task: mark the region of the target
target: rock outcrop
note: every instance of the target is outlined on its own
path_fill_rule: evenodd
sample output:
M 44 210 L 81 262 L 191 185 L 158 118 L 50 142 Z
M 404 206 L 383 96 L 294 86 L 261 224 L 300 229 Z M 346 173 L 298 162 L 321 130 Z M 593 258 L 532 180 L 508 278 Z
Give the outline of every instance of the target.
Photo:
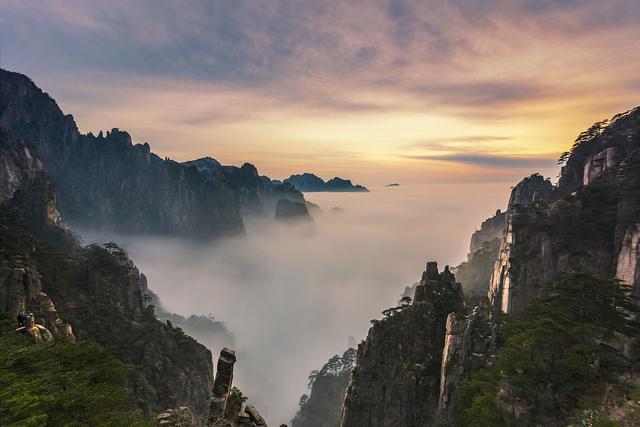
M 554 196 L 555 189 L 549 179 L 545 179 L 542 175 L 535 173 L 521 180 L 512 190 L 508 204 L 508 211 L 510 211 L 517 206 L 529 206 L 535 203 L 543 203 L 551 201 Z
M 449 314 L 453 312 L 462 312 L 463 305 L 461 288 L 448 268 L 439 274 L 436 263 L 428 263 L 420 284 L 416 287 L 414 303 L 386 311 L 387 317 L 380 321 L 375 321 L 365 342 L 359 345 L 357 357 L 343 407 L 342 426 L 347 427 L 405 426 L 410 427 L 432 425 L 435 421 L 440 398 L 440 388 L 443 350 L 446 336 L 446 325 Z
M 223 348 L 218 359 L 209 414 L 209 423 L 211 424 L 220 421 L 224 418 L 226 407 L 233 381 L 233 370 L 236 360 L 235 351 L 228 348 Z
M 446 336 L 443 348 L 440 381 L 440 391 L 437 411 L 440 425 L 453 425 L 456 399 L 462 382 L 469 379 L 470 374 L 478 370 L 492 366 L 498 349 L 497 344 L 497 328 L 495 324 L 489 321 L 479 307 L 476 307 L 471 314 L 466 316 L 455 313 L 449 314 L 446 324 Z
M 13 315 L 24 309 L 32 311 L 38 322 L 46 326 L 53 334 L 80 341 L 91 340 L 110 349 L 118 359 L 140 367 L 156 393 L 155 402 L 159 408 L 189 406 L 198 412 L 206 412 L 213 382 L 211 352 L 178 329 L 173 328 L 157 320 L 153 312 L 145 307 L 143 292 L 146 287 L 146 280 L 123 250 L 115 245 L 82 247 L 62 224 L 56 206 L 53 188 L 42 171 L 38 171 L 32 178 L 26 179 L 10 198 L 0 203 L 0 313 Z M 0 188 L 7 188 L 4 182 L 0 182 Z
M 598 123 L 579 136 L 571 152 L 565 155 L 566 164 L 562 169 L 558 188 L 551 190 L 552 197 L 539 199 L 529 206 L 516 205 L 509 211 L 506 229 L 501 242 L 499 256 L 494 266 L 489 288 L 490 303 L 495 308 L 509 314 L 520 313 L 531 299 L 540 296 L 544 287 L 562 274 L 572 271 L 590 271 L 606 277 L 618 277 L 638 291 L 638 225 L 640 221 L 640 109 L 636 108 L 609 121 Z
M 125 233 L 150 233 L 180 235 L 207 239 L 229 234 L 242 233 L 244 229 L 240 209 L 240 194 L 226 184 L 213 182 L 194 169 L 167 159 L 162 159 L 151 152 L 148 144 L 133 144 L 128 133 L 116 129 L 96 136 L 79 132 L 72 116 L 64 114 L 53 99 L 41 90 L 26 76 L 0 69 L 0 127 L 13 137 L 27 142 L 42 162 L 42 166 L 56 187 L 60 211 L 69 223 Z
M 354 185 L 351 181 L 337 177 L 335 177 L 326 182 L 322 178 L 310 173 L 304 173 L 300 175 L 293 175 L 283 181 L 283 182 L 292 184 L 296 189 L 302 192 L 368 192 L 367 188 L 360 185 Z

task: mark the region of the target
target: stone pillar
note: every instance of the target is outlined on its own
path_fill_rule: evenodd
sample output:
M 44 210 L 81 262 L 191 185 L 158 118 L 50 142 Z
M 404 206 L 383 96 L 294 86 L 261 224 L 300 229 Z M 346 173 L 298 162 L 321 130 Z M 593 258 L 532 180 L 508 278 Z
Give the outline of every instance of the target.
M 216 373 L 213 388 L 212 399 L 210 407 L 209 420 L 210 425 L 223 418 L 228 397 L 232 387 L 233 375 L 233 370 L 236 359 L 235 350 L 224 347 L 221 352 L 217 364 Z

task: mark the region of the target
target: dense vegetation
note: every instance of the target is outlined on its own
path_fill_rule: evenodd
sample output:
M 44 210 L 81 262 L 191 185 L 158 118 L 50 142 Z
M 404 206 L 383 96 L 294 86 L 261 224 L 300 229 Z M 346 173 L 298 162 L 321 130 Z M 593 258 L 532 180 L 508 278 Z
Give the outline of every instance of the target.
M 143 415 L 133 410 L 137 399 L 134 393 L 141 388 L 148 388 L 146 380 L 136 369 L 119 361 L 104 348 L 93 342 L 81 342 L 75 345 L 63 340 L 42 344 L 33 344 L 29 338 L 14 332 L 12 322 L 3 318 L 0 322 L 0 417 L 3 425 L 48 426 L 68 425 L 72 426 L 89 425 L 127 426 L 132 425 L 154 425 Z
M 630 369 L 631 362 L 623 358 L 614 348 L 623 341 L 637 339 L 639 327 L 631 322 L 629 313 L 638 311 L 628 296 L 629 289 L 615 280 L 604 278 L 588 273 L 571 273 L 549 286 L 543 298 L 533 301 L 522 314 L 503 322 L 504 344 L 492 369 L 477 372 L 462 387 L 457 409 L 456 424 L 462 426 L 501 426 L 513 424 L 517 416 L 519 424 L 538 425 L 556 425 L 586 413 L 593 414 L 595 425 L 610 425 L 605 416 L 597 412 L 602 400 L 601 392 L 606 384 L 631 390 L 636 388 L 633 384 L 620 384 L 619 374 Z

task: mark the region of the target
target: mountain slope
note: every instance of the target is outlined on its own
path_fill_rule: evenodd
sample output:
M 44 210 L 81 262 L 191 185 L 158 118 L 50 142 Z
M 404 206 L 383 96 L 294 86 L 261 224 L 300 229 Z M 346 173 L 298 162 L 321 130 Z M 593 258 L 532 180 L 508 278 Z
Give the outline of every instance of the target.
M 147 289 L 146 279 L 122 250 L 115 245 L 82 247 L 63 225 L 55 205 L 55 193 L 45 174 L 40 169 L 25 170 L 20 182 L 14 180 L 12 185 L 18 186 L 14 192 L 7 191 L 9 184 L 3 180 L 0 184 L 7 196 L 0 201 L 0 314 L 14 316 L 21 310 L 33 311 L 38 323 L 48 326 L 56 336 L 75 336 L 78 342 L 93 341 L 107 348 L 121 361 L 139 366 L 156 393 L 151 400 L 156 409 L 188 405 L 204 413 L 211 393 L 213 370 L 210 351 L 182 332 L 157 320 L 151 307 L 145 306 L 143 290 Z M 4 153 L 13 152 L 15 156 L 0 157 L 0 167 L 7 169 L 19 167 L 29 162 L 29 151 L 23 144 L 0 135 L 0 151 Z
M 43 163 L 45 170 L 57 188 L 59 209 L 68 222 L 91 228 L 98 228 L 127 233 L 155 233 L 197 237 L 206 239 L 243 232 L 239 194 L 224 183 L 212 182 L 193 169 L 151 153 L 148 144 L 133 144 L 129 135 L 125 132 L 115 129 L 105 135 L 80 134 L 72 116 L 64 115 L 54 100 L 40 89 L 26 76 L 0 69 L 0 127 L 14 137 L 29 143 Z

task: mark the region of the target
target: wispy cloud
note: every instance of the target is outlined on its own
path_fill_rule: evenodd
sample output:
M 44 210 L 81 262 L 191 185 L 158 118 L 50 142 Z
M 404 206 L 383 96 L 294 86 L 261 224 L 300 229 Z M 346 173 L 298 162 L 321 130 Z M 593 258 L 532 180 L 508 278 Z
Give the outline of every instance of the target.
M 419 160 L 442 161 L 460 163 L 492 168 L 508 168 L 512 169 L 521 168 L 548 168 L 553 167 L 556 163 L 556 159 L 551 157 L 527 157 L 500 155 L 462 153 L 451 153 L 453 154 L 423 155 L 410 155 L 405 157 Z
M 249 138 L 259 138 L 263 150 L 278 155 L 291 148 L 282 139 L 302 141 L 304 137 L 337 129 L 336 133 L 323 135 L 333 148 L 352 143 L 358 151 L 367 143 L 378 153 L 386 152 L 395 157 L 397 147 L 416 141 L 467 133 L 510 135 L 510 140 L 448 142 L 504 147 L 500 152 L 560 152 L 580 131 L 594 121 L 634 106 L 640 98 L 640 50 L 630 48 L 640 37 L 640 5 L 636 0 L 586 1 L 523 0 L 431 1 L 407 0 L 340 2 L 325 0 L 287 0 L 256 2 L 195 0 L 187 2 L 68 0 L 7 0 L 0 3 L 0 31 L 4 65 L 31 75 L 59 100 L 75 108 L 68 112 L 85 116 L 92 111 L 91 127 L 95 121 L 116 118 L 126 123 L 108 123 L 103 126 L 128 126 L 133 135 L 153 135 L 152 145 L 192 158 L 197 143 L 203 156 L 210 147 L 201 141 L 212 139 L 228 153 L 241 156 Z M 166 81 L 185 83 L 171 88 L 166 91 Z M 148 132 L 154 129 L 172 128 L 171 132 Z M 120 100 L 103 94 L 120 92 Z M 190 126 L 207 135 L 195 136 Z M 306 143 L 313 152 L 314 137 Z M 199 87 L 200 95 L 193 95 L 193 87 Z M 172 96 L 158 97 L 158 91 Z

